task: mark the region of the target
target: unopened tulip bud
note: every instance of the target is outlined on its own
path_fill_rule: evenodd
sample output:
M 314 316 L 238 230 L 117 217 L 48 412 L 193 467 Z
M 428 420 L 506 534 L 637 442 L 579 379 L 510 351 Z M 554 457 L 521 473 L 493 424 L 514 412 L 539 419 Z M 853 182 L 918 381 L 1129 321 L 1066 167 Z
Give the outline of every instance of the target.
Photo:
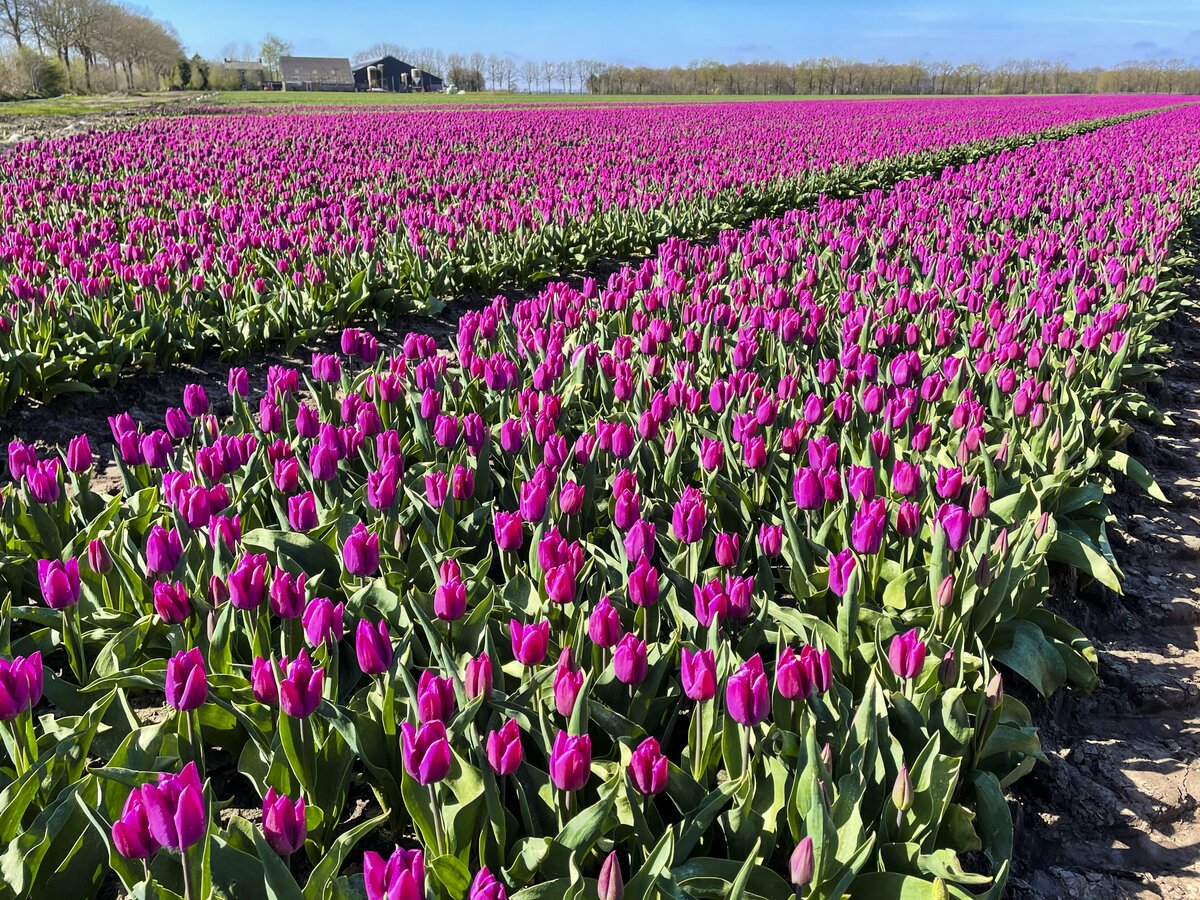
M 946 687 L 954 683 L 957 679 L 957 672 L 958 668 L 955 650 L 952 648 L 947 650 L 940 663 L 938 670 L 938 676 L 940 684 Z
M 833 764 L 833 753 L 831 744 L 827 741 L 821 751 L 821 756 L 822 762 L 826 770 L 831 771 Z
M 792 884 L 799 888 L 806 887 L 812 880 L 814 873 L 814 852 L 812 836 L 807 836 L 798 843 L 790 857 L 789 870 Z
M 1000 672 L 996 672 L 990 680 L 985 691 L 985 703 L 989 709 L 996 709 L 1002 702 L 1004 697 L 1003 680 Z
M 981 557 L 975 573 L 975 581 L 977 585 L 982 588 L 986 588 L 992 582 L 992 572 L 988 556 L 985 555 Z
M 622 900 L 624 893 L 624 886 L 619 862 L 615 849 L 606 858 L 601 868 L 598 881 L 598 893 L 600 900 Z
M 1050 517 L 1049 512 L 1043 512 L 1039 518 L 1037 525 L 1035 527 L 1035 539 L 1041 539 L 1046 533 L 1049 527 Z
M 936 600 L 939 607 L 943 609 L 947 608 L 953 603 L 954 599 L 955 580 L 953 574 L 948 574 L 942 581 L 937 591 Z
M 902 766 L 899 772 L 892 791 L 892 802 L 900 813 L 907 812 L 912 806 L 914 798 L 913 787 L 907 766 Z

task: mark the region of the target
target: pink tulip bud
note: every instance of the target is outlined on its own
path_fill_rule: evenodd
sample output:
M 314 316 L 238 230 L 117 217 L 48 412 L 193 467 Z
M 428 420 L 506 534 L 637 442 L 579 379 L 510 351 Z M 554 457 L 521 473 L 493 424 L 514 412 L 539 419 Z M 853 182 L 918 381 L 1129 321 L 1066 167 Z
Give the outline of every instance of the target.
M 644 795 L 655 795 L 666 789 L 669 773 L 669 764 L 667 758 L 663 755 L 658 741 L 650 736 L 635 749 L 628 767 L 629 776 L 636 789 Z
M 523 756 L 519 727 L 515 720 L 508 720 L 500 729 L 489 733 L 486 742 L 486 755 L 490 766 L 497 775 L 511 775 L 520 766 Z
M 486 699 L 491 696 L 493 683 L 493 669 L 490 656 L 484 652 L 467 661 L 464 681 L 466 694 L 471 700 L 481 696 Z
M 455 700 L 452 679 L 438 676 L 430 670 L 424 670 L 421 675 L 418 683 L 417 700 L 417 710 L 418 720 L 422 723 L 447 720 L 453 715 Z
M 681 662 L 681 678 L 685 694 L 695 702 L 705 702 L 715 696 L 717 679 L 714 650 L 700 650 L 693 653 L 686 647 L 682 649 Z
M 539 665 L 544 659 L 548 648 L 549 638 L 549 621 L 545 620 L 526 626 L 514 619 L 510 622 L 511 640 L 514 658 L 523 665 L 529 667 Z
M 590 735 L 570 736 L 564 731 L 559 731 L 553 743 L 549 764 L 551 780 L 558 789 L 565 791 L 575 791 L 581 789 L 589 780 L 592 750 Z
M 917 628 L 895 636 L 889 646 L 889 664 L 893 672 L 902 679 L 909 680 L 916 678 L 922 671 L 927 652 L 927 644 L 919 638 Z
M 613 660 L 614 672 L 618 680 L 625 684 L 632 685 L 638 685 L 645 680 L 648 669 L 647 646 L 644 640 L 639 639 L 637 635 L 631 632 L 626 634 L 618 643 L 614 651 Z
M 285 857 L 296 852 L 303 847 L 307 833 L 305 802 L 303 796 L 292 802 L 287 795 L 276 793 L 272 786 L 268 791 L 263 803 L 262 816 L 262 826 L 264 835 L 269 845 L 279 854 Z

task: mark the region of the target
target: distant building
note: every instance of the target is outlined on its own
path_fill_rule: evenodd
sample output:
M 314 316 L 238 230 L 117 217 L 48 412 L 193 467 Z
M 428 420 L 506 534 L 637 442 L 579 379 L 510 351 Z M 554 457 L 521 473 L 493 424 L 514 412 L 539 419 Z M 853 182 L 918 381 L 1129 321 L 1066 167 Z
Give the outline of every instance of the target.
M 239 89 L 259 88 L 265 82 L 265 72 L 263 63 L 259 61 L 225 59 L 219 65 L 213 67 L 218 71 L 213 73 L 214 76 L 225 76 L 222 80 L 232 87 L 235 83 Z
M 377 59 L 360 62 L 353 67 L 353 76 L 355 89 L 361 91 L 375 90 L 391 92 L 441 92 L 444 88 L 443 79 L 420 69 L 389 55 Z
M 282 56 L 279 63 L 282 86 L 282 90 L 341 91 L 355 91 L 355 81 L 350 69 L 349 60 L 344 58 L 297 57 Z

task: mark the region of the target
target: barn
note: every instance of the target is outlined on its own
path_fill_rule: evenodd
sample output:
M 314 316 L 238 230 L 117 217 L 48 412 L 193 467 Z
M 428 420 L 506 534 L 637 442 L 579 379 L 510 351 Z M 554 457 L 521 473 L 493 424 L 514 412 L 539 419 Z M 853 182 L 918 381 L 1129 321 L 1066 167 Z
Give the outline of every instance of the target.
M 355 91 L 355 81 L 347 58 L 331 58 L 282 56 L 279 63 L 282 85 L 283 90 L 340 91 Z
M 360 62 L 353 67 L 353 75 L 356 91 L 378 90 L 392 92 L 441 92 L 444 88 L 443 80 L 437 76 L 413 66 L 389 55 L 379 58 Z

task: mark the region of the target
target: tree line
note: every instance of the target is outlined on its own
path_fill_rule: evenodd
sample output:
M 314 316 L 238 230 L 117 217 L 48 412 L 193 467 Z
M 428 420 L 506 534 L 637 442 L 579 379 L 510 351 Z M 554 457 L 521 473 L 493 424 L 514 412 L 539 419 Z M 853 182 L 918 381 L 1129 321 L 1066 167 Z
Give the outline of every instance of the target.
M 1112 67 L 1077 68 L 1061 62 L 1013 58 L 994 66 L 944 61 L 866 62 L 830 57 L 789 62 L 765 61 L 726 63 L 705 59 L 682 66 L 660 67 L 614 65 L 591 59 L 553 61 L 519 60 L 502 54 L 448 53 L 432 48 L 413 48 L 385 42 L 375 44 L 355 55 L 356 62 L 390 54 L 423 70 L 441 74 L 463 90 L 504 90 L 532 92 L 655 95 L 686 94 L 713 95 L 853 95 L 1103 93 L 1113 92 L 1200 93 L 1200 68 L 1178 60 L 1128 62 Z
M 69 89 L 89 91 L 162 87 L 182 59 L 186 61 L 179 36 L 170 24 L 156 20 L 147 12 L 109 0 L 0 0 L 0 37 L 11 44 L 11 50 L 0 58 L 0 90 L 12 94 L 47 95 Z

